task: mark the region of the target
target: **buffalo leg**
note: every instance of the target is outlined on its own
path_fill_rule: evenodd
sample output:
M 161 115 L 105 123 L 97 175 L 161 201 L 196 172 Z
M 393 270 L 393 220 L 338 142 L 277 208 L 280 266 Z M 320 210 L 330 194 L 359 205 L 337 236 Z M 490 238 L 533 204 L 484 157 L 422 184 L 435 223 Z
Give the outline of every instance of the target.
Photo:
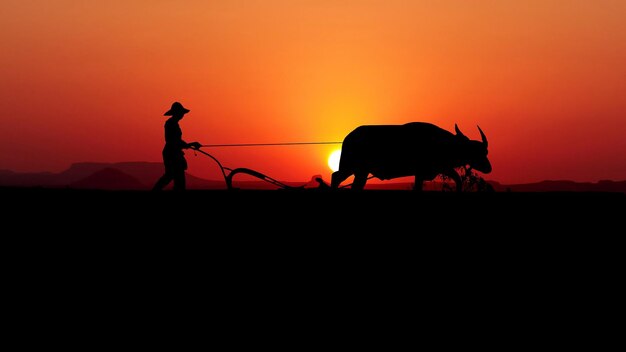
M 451 169 L 444 172 L 444 176 L 445 175 L 453 179 L 455 183 L 457 192 L 461 192 L 462 190 L 462 180 L 458 173 L 453 169 Z
M 331 188 L 333 189 L 337 189 L 341 183 L 347 179 L 352 173 L 340 170 L 335 172 L 334 172 L 331 177 Z
M 367 181 L 367 178 L 369 173 L 365 172 L 356 172 L 355 175 L 354 181 L 351 187 L 352 190 L 363 190 Z
M 413 189 L 415 191 L 422 191 L 423 189 L 423 179 L 418 177 L 419 176 L 415 176 L 415 179 Z

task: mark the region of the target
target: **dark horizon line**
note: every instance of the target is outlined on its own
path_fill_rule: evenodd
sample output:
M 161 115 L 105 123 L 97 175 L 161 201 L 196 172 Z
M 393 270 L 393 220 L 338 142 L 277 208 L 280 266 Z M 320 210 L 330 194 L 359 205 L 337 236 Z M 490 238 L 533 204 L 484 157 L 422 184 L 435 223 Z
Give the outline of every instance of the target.
M 39 175 L 43 174 L 58 175 L 69 170 L 75 165 L 88 164 L 96 164 L 109 165 L 113 167 L 117 164 L 151 164 L 162 165 L 162 162 L 154 161 L 127 161 L 111 162 L 89 161 L 71 163 L 69 167 L 61 171 L 18 171 L 4 168 L 0 168 L 0 175 L 4 172 L 20 175 L 20 174 L 29 175 Z M 571 179 L 544 179 L 536 181 L 518 182 L 508 183 L 493 179 L 482 177 L 486 182 L 495 183 L 502 186 L 523 185 L 528 185 L 553 182 L 564 182 L 582 184 L 595 184 L 612 182 L 617 183 L 626 182 L 626 178 L 622 179 L 600 179 L 596 181 L 579 181 Z M 377 184 L 411 184 L 411 181 L 380 180 L 375 178 L 371 181 Z M 224 179 L 212 179 L 198 176 L 194 173 L 187 170 L 186 173 L 191 176 L 204 181 L 213 182 L 224 182 Z M 317 173 L 312 175 L 308 181 L 295 180 L 281 180 L 281 182 L 297 183 L 308 182 L 314 178 L 312 177 L 321 176 L 325 182 L 324 173 Z M 237 181 L 240 182 L 258 182 L 256 180 L 252 181 Z M 329 171 L 327 175 L 329 177 L 333 173 Z M 436 180 L 428 181 L 429 182 L 442 182 Z
M 59 172 L 47 171 L 25 172 L 6 169 L 0 169 L 0 176 L 4 173 L 10 173 L 14 176 L 29 175 L 60 175 L 76 166 L 85 165 L 101 165 L 104 167 L 110 167 L 115 168 L 116 165 L 146 164 L 156 166 L 161 166 L 162 162 L 150 161 L 131 161 L 109 162 L 86 161 L 82 162 L 74 162 L 67 168 Z M 619 180 L 611 179 L 603 179 L 596 181 L 578 181 L 570 179 L 546 179 L 534 181 L 507 183 L 483 177 L 486 182 L 503 187 L 512 186 L 522 186 L 543 184 L 550 183 L 563 183 L 583 185 L 598 185 L 612 183 L 626 183 L 626 179 Z M 372 183 L 380 185 L 408 185 L 412 183 L 411 181 L 385 180 L 374 179 Z M 325 178 L 323 173 L 317 173 L 310 176 L 308 180 L 289 180 L 280 182 L 295 183 L 306 183 L 310 182 L 316 177 L 320 177 L 325 181 L 330 181 Z M 188 170 L 187 173 L 188 175 L 203 181 L 214 183 L 224 182 L 224 179 L 214 178 L 206 178 L 197 176 Z M 253 181 L 236 181 L 249 183 L 254 182 L 265 182 L 263 181 L 251 180 Z M 329 171 L 326 175 L 327 178 L 333 173 Z M 441 182 L 440 180 L 428 181 L 434 183 Z M 96 169 L 92 174 L 101 171 Z M 128 173 L 121 170 L 117 170 L 126 174 Z

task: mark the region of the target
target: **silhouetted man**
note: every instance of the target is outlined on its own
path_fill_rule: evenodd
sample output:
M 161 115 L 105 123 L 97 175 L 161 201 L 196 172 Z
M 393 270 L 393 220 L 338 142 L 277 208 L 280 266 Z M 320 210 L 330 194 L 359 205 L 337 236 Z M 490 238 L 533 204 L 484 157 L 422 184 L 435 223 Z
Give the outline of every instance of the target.
M 197 142 L 187 143 L 182 139 L 182 131 L 179 125 L 179 122 L 189 110 L 183 107 L 180 102 L 174 102 L 169 110 L 163 116 L 171 116 L 166 122 L 164 126 L 165 132 L 165 145 L 162 153 L 165 169 L 165 173 L 154 185 L 153 190 L 157 191 L 161 190 L 172 181 L 174 181 L 173 189 L 176 191 L 182 191 L 186 189 L 185 171 L 187 168 L 187 163 L 184 154 L 183 149 L 191 148 L 196 149 L 201 147 L 201 144 Z

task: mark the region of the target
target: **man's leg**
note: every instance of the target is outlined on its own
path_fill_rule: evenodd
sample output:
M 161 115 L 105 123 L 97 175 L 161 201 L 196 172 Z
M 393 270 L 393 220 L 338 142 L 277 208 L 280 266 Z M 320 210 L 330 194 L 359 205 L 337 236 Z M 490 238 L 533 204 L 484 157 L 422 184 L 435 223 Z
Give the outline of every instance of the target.
M 173 179 L 172 175 L 168 172 L 166 172 L 155 184 L 152 190 L 155 191 L 160 191 L 172 181 Z
M 173 189 L 176 191 L 183 191 L 187 188 L 186 187 L 185 170 L 180 170 L 175 173 L 173 177 L 174 183 Z

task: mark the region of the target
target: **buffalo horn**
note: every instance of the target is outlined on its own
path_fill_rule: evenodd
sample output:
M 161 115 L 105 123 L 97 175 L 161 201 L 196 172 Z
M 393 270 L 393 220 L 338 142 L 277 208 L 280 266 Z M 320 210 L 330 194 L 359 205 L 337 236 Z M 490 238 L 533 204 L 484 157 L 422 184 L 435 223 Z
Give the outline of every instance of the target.
M 456 123 L 455 124 L 455 131 L 457 136 L 461 137 L 465 137 L 463 133 L 461 132 Z
M 477 126 L 481 135 L 482 141 L 483 142 L 485 147 L 487 147 L 488 146 L 488 142 L 486 137 L 485 135 L 479 126 Z

